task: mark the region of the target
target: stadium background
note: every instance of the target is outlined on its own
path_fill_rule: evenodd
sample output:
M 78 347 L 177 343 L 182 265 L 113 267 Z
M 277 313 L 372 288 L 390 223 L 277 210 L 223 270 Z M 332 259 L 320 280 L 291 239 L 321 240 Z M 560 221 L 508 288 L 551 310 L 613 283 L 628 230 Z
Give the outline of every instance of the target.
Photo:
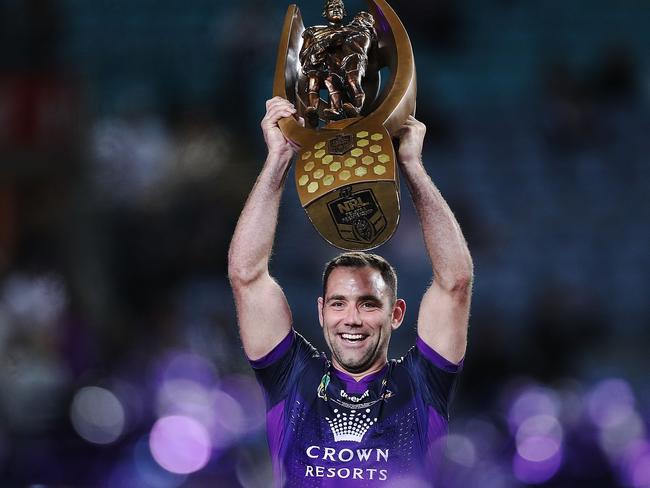
M 271 87 L 278 39 L 286 6 L 283 2 L 200 0 L 1 0 L 0 5 L 0 486 L 269 487 L 270 470 L 261 398 L 240 347 L 226 272 L 226 251 L 235 222 L 265 155 L 259 124 Z M 418 117 L 429 126 L 424 156 L 427 168 L 454 210 L 470 243 L 476 270 L 469 350 L 454 409 L 443 474 L 443 486 L 650 487 L 650 385 L 648 378 L 650 246 L 650 29 L 650 5 L 647 1 L 396 0 L 392 3 L 411 36 L 418 70 Z M 312 229 L 299 205 L 290 177 L 282 206 L 272 269 L 290 300 L 296 327 L 319 348 L 324 347 L 315 312 L 322 264 L 336 253 Z M 407 190 L 403 192 L 403 217 L 394 238 L 379 251 L 396 265 L 400 278 L 399 292 L 409 305 L 406 321 L 393 340 L 391 355 L 399 358 L 414 340 L 415 310 L 431 274 Z M 307 26 L 321 22 L 319 0 L 300 3 Z M 349 1 L 349 14 L 364 7 Z

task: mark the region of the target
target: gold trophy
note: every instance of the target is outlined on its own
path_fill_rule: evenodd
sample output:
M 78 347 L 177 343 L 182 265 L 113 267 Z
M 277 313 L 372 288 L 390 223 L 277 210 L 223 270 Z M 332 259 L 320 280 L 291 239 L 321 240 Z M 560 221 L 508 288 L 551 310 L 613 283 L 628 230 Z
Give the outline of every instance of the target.
M 400 20 L 385 0 L 367 0 L 369 12 L 358 12 L 349 23 L 344 23 L 346 11 L 342 0 L 326 0 L 323 15 L 329 23 L 305 29 L 298 6 L 290 5 L 286 15 L 279 48 L 274 81 L 274 96 L 281 96 L 291 101 L 305 121 L 304 128 L 293 118 L 282 119 L 279 125 L 285 136 L 301 147 L 296 159 L 295 176 L 300 201 L 309 218 L 321 235 L 334 246 L 347 250 L 369 250 L 386 242 L 396 230 L 400 211 L 398 173 L 392 137 L 415 110 L 416 78 L 413 54 L 409 38 Z M 380 90 L 380 69 L 388 69 L 388 79 Z M 327 100 L 321 99 L 321 93 L 327 93 Z

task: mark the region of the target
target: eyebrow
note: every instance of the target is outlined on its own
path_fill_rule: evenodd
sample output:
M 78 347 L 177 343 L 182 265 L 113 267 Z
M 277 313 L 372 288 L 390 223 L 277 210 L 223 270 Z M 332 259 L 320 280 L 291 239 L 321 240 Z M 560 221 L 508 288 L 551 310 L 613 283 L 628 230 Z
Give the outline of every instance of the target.
M 358 301 L 370 301 L 378 303 L 381 303 L 381 299 L 378 296 L 370 294 L 368 295 L 363 295 L 358 298 Z M 345 296 L 341 295 L 334 295 L 326 299 L 326 303 L 328 303 L 332 301 L 346 301 L 348 300 Z

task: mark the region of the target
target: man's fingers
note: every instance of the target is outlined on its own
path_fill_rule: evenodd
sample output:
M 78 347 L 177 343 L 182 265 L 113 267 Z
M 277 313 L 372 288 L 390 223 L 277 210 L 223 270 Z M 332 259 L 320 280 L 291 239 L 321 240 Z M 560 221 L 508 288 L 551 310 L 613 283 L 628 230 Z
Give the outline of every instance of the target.
M 293 107 L 293 104 L 287 100 L 283 98 L 279 97 L 275 97 L 266 101 L 266 107 L 267 111 L 268 111 L 275 107 L 284 106 L 289 107 Z
M 275 121 L 279 120 L 280 118 L 292 116 L 295 112 L 295 109 L 292 107 L 275 107 L 270 109 L 266 116 L 267 119 Z
M 279 96 L 276 96 L 266 101 L 266 107 L 267 109 L 272 105 L 280 103 L 286 103 L 290 104 L 291 103 L 287 100 Z
M 291 104 L 286 105 L 284 104 L 272 104 L 262 120 L 262 124 L 261 125 L 265 126 L 266 124 L 273 125 L 277 123 L 281 118 L 289 117 L 295 114 L 296 110 Z

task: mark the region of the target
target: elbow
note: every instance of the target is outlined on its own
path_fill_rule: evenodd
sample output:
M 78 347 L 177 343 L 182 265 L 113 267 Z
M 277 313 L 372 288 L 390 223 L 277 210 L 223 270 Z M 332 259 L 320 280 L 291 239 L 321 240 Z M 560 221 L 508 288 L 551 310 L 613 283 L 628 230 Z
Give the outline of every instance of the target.
M 466 295 L 470 293 L 472 288 L 473 282 L 473 275 L 472 271 L 467 273 L 458 273 L 453 279 L 450 286 L 450 290 L 453 294 L 462 295 Z
M 448 291 L 454 298 L 457 302 L 465 302 L 471 297 L 473 282 L 474 281 L 473 266 L 470 261 L 469 265 L 465 269 L 459 270 L 447 280 L 447 285 L 446 287 Z
M 262 267 L 247 264 L 244 262 L 235 258 L 231 253 L 228 260 L 228 278 L 233 289 L 245 288 L 259 279 L 265 271 Z

